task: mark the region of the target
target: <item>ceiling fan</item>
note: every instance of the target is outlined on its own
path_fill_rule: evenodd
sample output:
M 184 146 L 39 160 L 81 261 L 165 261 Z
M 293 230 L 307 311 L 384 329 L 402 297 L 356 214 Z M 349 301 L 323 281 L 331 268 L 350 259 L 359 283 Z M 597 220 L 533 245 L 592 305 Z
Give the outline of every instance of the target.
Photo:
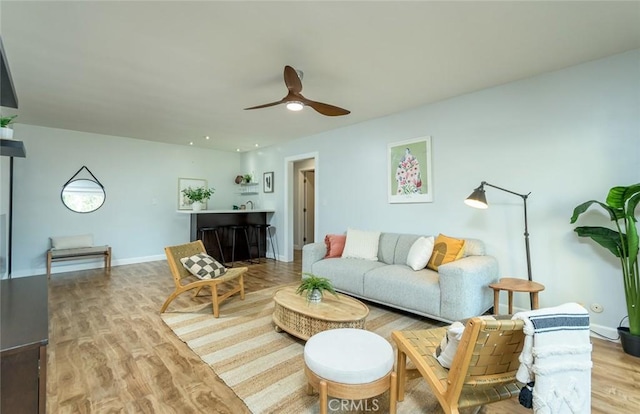
M 349 114 L 350 111 L 339 107 L 307 99 L 300 93 L 302 89 L 302 81 L 301 83 L 302 72 L 298 72 L 292 67 L 287 65 L 284 69 L 284 80 L 289 92 L 284 98 L 278 101 L 256 106 L 244 109 L 249 110 L 269 107 L 285 103 L 287 104 L 287 108 L 294 111 L 303 109 L 304 106 L 309 106 L 321 114 L 328 116 L 340 116 Z

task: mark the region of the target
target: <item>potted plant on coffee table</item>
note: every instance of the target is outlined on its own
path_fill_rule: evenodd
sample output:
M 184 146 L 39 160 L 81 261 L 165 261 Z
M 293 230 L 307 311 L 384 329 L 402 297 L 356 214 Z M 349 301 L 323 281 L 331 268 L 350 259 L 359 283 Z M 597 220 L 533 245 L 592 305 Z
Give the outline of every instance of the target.
M 611 221 L 615 224 L 616 230 L 605 227 L 587 226 L 578 227 L 574 230 L 580 237 L 589 237 L 620 259 L 629 325 L 628 329 L 624 327 L 618 327 L 624 351 L 629 354 L 640 357 L 640 274 L 638 261 L 639 239 L 635 215 L 635 211 L 640 199 L 640 183 L 629 186 L 619 186 L 611 188 L 604 203 L 594 200 L 587 201 L 575 208 L 570 222 L 575 223 L 579 216 L 583 213 L 594 203 L 600 206 L 609 213 Z
M 320 277 L 310 273 L 304 273 L 302 274 L 307 277 L 303 279 L 295 292 L 301 295 L 306 294 L 307 301 L 311 303 L 317 303 L 322 301 L 324 291 L 327 291 L 338 297 L 336 292 L 330 280 L 326 278 Z
M 191 201 L 192 208 L 194 211 L 198 211 L 202 209 L 203 203 L 207 201 L 215 191 L 215 188 L 197 187 L 195 188 L 189 187 L 186 188 L 181 191 L 187 199 Z

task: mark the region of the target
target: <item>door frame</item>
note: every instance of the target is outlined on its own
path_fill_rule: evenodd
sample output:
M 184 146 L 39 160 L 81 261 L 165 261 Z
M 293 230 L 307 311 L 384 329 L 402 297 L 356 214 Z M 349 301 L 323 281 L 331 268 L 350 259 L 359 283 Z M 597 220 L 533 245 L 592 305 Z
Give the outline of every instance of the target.
M 294 183 L 294 162 L 310 159 L 314 159 L 314 169 L 316 173 L 314 193 L 314 201 L 315 217 L 314 215 L 315 238 L 317 238 L 317 230 L 319 227 L 319 186 L 320 158 L 318 152 L 310 152 L 312 153 L 299 154 L 285 158 L 284 173 L 285 177 L 284 212 L 284 230 L 283 234 L 284 242 L 284 261 L 289 262 L 293 261 L 294 253 L 294 198 L 295 194 Z

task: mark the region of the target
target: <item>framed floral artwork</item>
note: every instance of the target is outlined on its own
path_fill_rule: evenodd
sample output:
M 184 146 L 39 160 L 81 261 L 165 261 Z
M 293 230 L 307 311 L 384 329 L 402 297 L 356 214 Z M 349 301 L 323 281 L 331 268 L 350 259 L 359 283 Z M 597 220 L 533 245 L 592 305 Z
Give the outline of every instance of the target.
M 420 203 L 433 202 L 432 165 L 431 137 L 427 136 L 405 141 L 390 143 L 388 147 L 388 203 Z

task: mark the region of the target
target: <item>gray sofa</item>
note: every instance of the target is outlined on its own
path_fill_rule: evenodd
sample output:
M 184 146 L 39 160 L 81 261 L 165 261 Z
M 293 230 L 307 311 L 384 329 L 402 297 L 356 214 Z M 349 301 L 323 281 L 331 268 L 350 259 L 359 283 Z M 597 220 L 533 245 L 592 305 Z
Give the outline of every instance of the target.
M 449 322 L 483 314 L 493 306 L 493 293 L 488 284 L 498 281 L 498 263 L 494 257 L 486 255 L 483 241 L 475 239 L 465 239 L 465 252 L 463 258 L 440 266 L 437 272 L 429 269 L 415 271 L 405 264 L 410 248 L 419 235 L 388 233 L 381 233 L 378 248 L 378 261 L 373 261 L 350 258 L 324 258 L 327 249 L 324 243 L 314 243 L 303 246 L 301 271 L 330 279 L 336 290 L 357 297 L 438 320 Z

